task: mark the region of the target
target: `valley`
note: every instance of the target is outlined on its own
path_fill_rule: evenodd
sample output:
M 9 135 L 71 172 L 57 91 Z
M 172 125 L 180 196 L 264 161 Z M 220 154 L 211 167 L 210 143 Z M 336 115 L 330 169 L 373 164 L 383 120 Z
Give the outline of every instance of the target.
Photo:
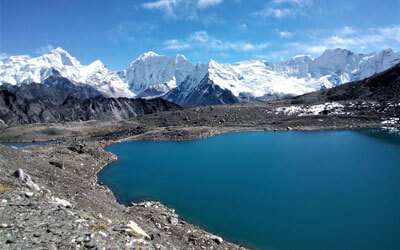
M 290 133 L 294 131 L 332 131 L 378 129 L 392 136 L 397 135 L 400 128 L 400 101 L 399 96 L 400 66 L 398 64 L 381 72 L 360 80 L 313 92 L 294 96 L 273 92 L 273 97 L 267 102 L 247 96 L 245 102 L 235 95 L 243 92 L 233 92 L 227 87 L 207 78 L 193 88 L 206 95 L 191 94 L 180 99 L 187 107 L 182 107 L 168 100 L 171 95 L 182 98 L 180 90 L 192 85 L 163 85 L 144 92 L 156 94 L 157 98 L 133 98 L 104 96 L 99 88 L 85 84 L 79 84 L 67 78 L 57 71 L 41 83 L 25 83 L 21 85 L 4 84 L 0 94 L 0 141 L 9 144 L 0 148 L 0 191 L 2 230 L 8 233 L 0 235 L 0 248 L 14 249 L 39 247 L 52 249 L 87 248 L 123 248 L 138 247 L 146 249 L 242 249 L 252 246 L 229 236 L 225 239 L 193 224 L 173 209 L 157 201 L 140 201 L 123 205 L 119 204 L 110 189 L 98 182 L 97 175 L 104 167 L 118 160 L 116 155 L 106 151 L 106 146 L 127 141 L 185 141 L 234 132 L 263 131 L 271 135 Z M 9 145 L 19 142 L 33 143 L 41 141 L 47 143 L 18 148 Z M 159 91 L 172 86 L 168 95 L 159 97 Z M 145 56 L 155 57 L 154 53 Z

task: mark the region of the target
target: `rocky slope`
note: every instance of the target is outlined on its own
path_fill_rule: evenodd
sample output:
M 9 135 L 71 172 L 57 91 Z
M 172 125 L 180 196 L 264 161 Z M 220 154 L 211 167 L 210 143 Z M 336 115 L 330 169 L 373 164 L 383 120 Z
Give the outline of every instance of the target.
M 173 210 L 157 202 L 146 202 L 126 207 L 118 204 L 109 190 L 97 183 L 96 174 L 104 165 L 116 158 L 102 149 L 103 145 L 96 142 L 81 144 L 71 142 L 63 144 L 52 144 L 47 146 L 18 149 L 0 146 L 0 249 L 241 249 L 239 247 L 186 222 Z
M 0 86 L 0 90 L 6 90 L 14 94 L 18 99 L 35 100 L 45 101 L 51 104 L 56 105 L 62 104 L 68 97 L 74 97 L 78 99 L 83 99 L 101 96 L 103 96 L 103 94 L 94 88 L 88 85 L 76 85 L 66 78 L 61 76 L 55 69 L 51 76 L 42 81 L 42 83 L 32 83 L 20 85 L 20 86 L 4 84 L 5 85 Z
M 28 85 L 18 88 L 13 88 L 6 90 L 0 90 L 0 124 L 10 126 L 21 124 L 38 123 L 48 123 L 72 121 L 103 120 L 116 120 L 127 119 L 141 115 L 162 111 L 175 110 L 179 109 L 179 106 L 159 98 L 151 99 L 110 98 L 99 96 L 97 91 L 87 87 L 71 88 L 71 83 L 67 80 L 63 78 L 57 78 L 59 85 L 54 85 L 54 81 L 51 81 L 52 87 L 47 89 L 46 84 L 38 84 Z

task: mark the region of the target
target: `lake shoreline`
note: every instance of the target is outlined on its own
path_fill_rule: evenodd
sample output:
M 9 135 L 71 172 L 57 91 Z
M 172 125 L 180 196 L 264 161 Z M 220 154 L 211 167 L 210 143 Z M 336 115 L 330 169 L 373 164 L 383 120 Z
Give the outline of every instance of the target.
M 87 229 L 106 218 L 114 218 L 108 228 L 104 230 L 108 236 L 112 235 L 116 241 L 120 240 L 118 247 L 126 247 L 124 237 L 129 237 L 125 234 L 115 234 L 114 229 L 127 225 L 130 220 L 135 221 L 151 238 L 140 241 L 134 237 L 130 240 L 144 247 L 160 245 L 169 247 L 199 249 L 212 246 L 216 249 L 232 248 L 238 249 L 243 247 L 223 240 L 186 221 L 170 209 L 158 202 L 145 202 L 128 207 L 118 203 L 115 197 L 109 188 L 98 183 L 97 174 L 110 163 L 117 160 L 116 156 L 106 151 L 106 147 L 114 143 L 130 140 L 173 140 L 177 141 L 199 139 L 227 133 L 251 131 L 309 131 L 378 128 L 382 127 L 382 119 L 388 119 L 376 114 L 343 116 L 344 115 L 322 115 L 299 117 L 271 114 L 271 118 L 266 119 L 265 106 L 260 106 L 254 111 L 242 106 L 232 108 L 232 114 L 220 107 L 212 107 L 154 114 L 125 121 L 96 121 L 53 124 L 35 124 L 1 129 L 0 141 L 28 142 L 34 141 L 51 141 L 50 144 L 17 149 L 0 146 L 0 155 L 4 158 L 1 170 L 4 174 L 0 177 L 0 183 L 5 183 L 13 187 L 19 199 L 25 200 L 26 186 L 14 177 L 13 173 L 20 168 L 30 175 L 35 182 L 46 190 L 73 204 L 74 213 L 79 214 L 86 210 L 92 215 Z M 116 246 L 105 240 L 94 231 L 92 236 L 100 246 Z M 33 244 L 34 238 L 25 231 L 18 233 L 27 237 L 27 242 Z M 43 202 L 47 202 L 42 190 L 36 195 Z M 243 117 L 239 122 L 235 122 L 236 112 Z M 67 244 L 65 239 L 61 239 L 59 245 Z M 97 214 L 102 214 L 102 219 L 97 218 Z M 30 211 L 22 210 L 21 215 Z M 2 198 L 8 193 L 0 193 Z M 17 244 L 22 243 L 16 239 Z
M 132 143 L 132 144 L 129 143 L 129 139 L 128 141 L 124 140 L 123 142 L 128 142 L 127 145 L 132 145 L 132 146 L 136 145 L 144 146 L 149 145 L 154 145 L 157 148 L 162 149 L 157 146 L 162 144 L 164 143 L 158 143 L 156 142 L 153 144 L 152 143 L 153 140 L 149 139 L 151 140 L 146 140 L 145 143 L 140 142 L 137 144 L 136 143 L 137 140 L 133 140 Z M 298 136 L 300 133 L 301 137 L 307 137 L 305 138 L 312 137 L 313 139 L 314 135 L 313 134 L 315 131 L 309 133 L 306 131 L 304 131 L 308 133 L 303 133 L 304 132 L 303 130 L 299 130 L 299 131 L 288 132 L 289 134 L 293 133 L 293 136 L 296 137 L 296 133 Z M 111 173 L 118 171 L 118 168 L 122 168 L 120 171 L 121 171 L 127 174 L 128 173 L 126 168 L 124 168 L 123 169 L 122 165 L 121 161 L 119 164 L 113 166 L 114 170 L 115 171 L 106 171 L 106 175 L 108 175 L 115 176 Z M 126 197 L 134 197 L 134 195 L 130 196 L 126 193 L 125 192 L 125 196 L 123 195 L 124 193 L 120 193 L 116 192 L 116 195 L 120 197 L 124 197 L 126 198 L 122 198 L 121 202 L 124 204 L 129 204 L 131 200 L 132 201 L 136 201 L 138 200 L 127 199 Z M 130 152 L 125 150 L 129 149 L 127 147 L 117 146 L 115 147 L 114 147 L 109 150 L 115 154 L 116 152 L 119 156 L 120 154 L 117 152 Z M 343 134 L 343 132 L 347 134 L 347 131 L 352 132 L 347 129 L 339 129 L 337 130 L 331 131 L 333 130 L 329 130 L 330 132 L 328 133 L 336 135 L 337 134 Z M 144 201 L 160 201 L 158 200 L 171 201 L 167 198 L 166 198 L 167 196 L 163 195 L 165 196 L 161 196 L 166 199 L 162 199 L 163 198 L 159 197 L 160 199 L 153 199 L 145 198 Z M 369 135 L 369 131 L 373 131 L 372 132 L 373 135 L 376 130 L 378 132 L 382 129 L 376 129 L 369 130 L 371 129 L 366 129 L 365 131 L 367 132 L 363 133 L 363 131 L 357 132 L 355 133 L 357 134 L 361 133 L 362 134 L 368 133 Z M 262 138 L 263 131 L 257 131 L 262 133 L 251 133 L 253 138 L 258 137 Z M 193 221 L 193 217 L 192 219 L 186 219 L 186 221 L 188 221 L 192 223 L 199 223 L 199 221 L 198 219 Z M 229 239 L 233 242 L 235 242 L 235 239 L 231 237 L 228 236 L 230 235 L 225 235 L 223 236 L 228 238 L 226 239 Z M 210 228 L 205 224 L 200 223 L 204 229 L 206 229 L 210 230 Z M 325 131 L 326 130 L 318 130 L 317 135 L 319 134 L 323 135 Z M 228 132 L 227 133 L 229 133 L 228 139 L 230 137 L 234 137 L 235 135 L 234 133 Z M 124 165 L 128 166 L 129 165 L 126 161 L 126 156 L 127 158 L 126 154 L 123 163 L 125 164 Z M 273 132 L 272 131 L 266 132 L 272 136 L 275 136 Z M 133 147 L 135 148 L 135 151 L 133 151 L 131 152 L 136 152 L 137 149 L 138 150 L 140 150 L 138 152 L 141 152 L 140 149 L 141 148 Z M 179 145 L 175 143 L 170 143 L 172 144 L 166 144 L 169 145 L 172 147 L 175 145 Z M 161 176 L 165 175 L 165 172 L 163 171 L 159 173 Z M 188 214 L 186 213 L 187 211 L 185 213 L 187 217 L 185 218 L 192 218 L 188 215 L 190 215 L 190 213 Z M 175 175 L 173 174 L 171 174 L 171 178 L 176 179 Z M 278 133 L 281 134 L 287 134 L 286 132 L 282 131 Z M 202 143 L 203 142 L 194 142 L 196 144 L 194 145 L 198 145 Z M 138 166 L 147 166 L 146 165 L 142 163 L 137 163 L 141 165 Z M 167 206 L 171 206 L 171 205 L 170 203 L 163 203 L 167 205 Z M 120 151 L 122 150 L 117 151 L 118 147 L 119 149 L 124 148 L 124 150 Z M 213 138 L 213 139 L 209 141 L 215 141 L 218 139 Z M 152 188 L 150 188 L 149 194 L 151 194 Z M 243 133 L 239 133 L 245 135 L 247 131 Z M 157 152 L 161 152 L 163 150 L 159 150 L 161 151 L 156 150 Z M 139 196 L 140 202 L 143 201 Z M 193 142 L 190 142 L 189 143 L 188 147 Z M 137 169 L 140 173 L 140 167 Z M 159 194 L 158 191 L 156 192 L 157 196 Z M 181 211 L 186 211 L 184 210 L 178 210 L 178 212 Z M 147 147 L 147 151 L 151 149 Z M 222 133 L 223 135 L 226 135 L 226 133 Z M 284 137 L 288 137 L 290 135 L 287 135 Z M 216 175 L 220 176 L 220 173 Z M 167 188 L 170 185 L 166 185 Z M 188 197 L 186 195 L 186 201 Z M 186 145 L 186 143 L 185 143 L 182 145 Z M 162 157 L 162 154 L 159 156 Z M 173 205 L 172 205 L 173 208 L 175 206 Z M 165 155 L 163 158 L 165 159 Z M 141 175 L 139 174 L 139 176 L 143 176 Z M 199 197 L 201 196 L 197 196 L 195 197 Z M 365 129 L 362 129 L 360 130 L 364 130 Z M 221 133 L 218 134 L 219 136 Z M 197 141 L 197 139 L 194 140 Z M 140 154 L 140 153 L 137 154 L 141 155 Z M 104 174 L 103 177 L 105 177 Z M 143 179 L 141 178 L 140 178 L 138 179 Z M 116 191 L 115 188 L 114 191 Z M 182 209 L 182 207 L 179 208 Z M 153 169 L 152 172 L 154 171 Z

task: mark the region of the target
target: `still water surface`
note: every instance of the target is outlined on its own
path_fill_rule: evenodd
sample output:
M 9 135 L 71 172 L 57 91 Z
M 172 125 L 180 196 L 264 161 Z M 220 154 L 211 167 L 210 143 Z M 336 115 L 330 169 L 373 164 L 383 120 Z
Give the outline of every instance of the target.
M 228 134 L 201 140 L 182 142 L 136 141 L 111 145 L 108 150 L 118 155 L 119 160 L 111 164 L 99 173 L 99 180 L 110 187 L 120 202 L 125 203 L 141 200 L 159 200 L 176 209 L 178 213 L 186 219 L 228 239 L 259 249 L 286 250 L 298 249 L 302 250 L 375 249 L 395 250 L 400 249 L 400 136 L 382 131 L 374 130 L 357 131 L 289 132 L 252 132 Z

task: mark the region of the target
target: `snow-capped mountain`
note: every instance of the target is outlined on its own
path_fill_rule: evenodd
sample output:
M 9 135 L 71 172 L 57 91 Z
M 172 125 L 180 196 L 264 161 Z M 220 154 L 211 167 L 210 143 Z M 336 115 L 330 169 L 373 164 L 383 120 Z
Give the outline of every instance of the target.
M 146 52 L 130 63 L 126 70 L 115 72 L 108 69 L 101 61 L 97 60 L 88 65 L 83 65 L 62 48 L 57 48 L 44 55 L 32 58 L 28 56 L 12 56 L 0 61 L 0 84 L 21 85 L 28 83 L 42 83 L 56 72 L 78 86 L 84 85 L 92 87 L 106 96 L 117 97 L 144 97 L 149 98 L 160 96 L 184 106 L 190 106 L 214 104 L 227 104 L 254 99 L 269 100 L 284 96 L 292 96 L 332 87 L 351 81 L 360 80 L 385 70 L 400 63 L 400 54 L 388 49 L 378 53 L 364 54 L 357 54 L 345 49 L 326 50 L 322 55 L 314 59 L 309 56 L 297 56 L 287 61 L 278 63 L 270 63 L 258 60 L 251 60 L 230 64 L 221 64 L 213 60 L 206 64 L 193 64 L 182 55 L 171 57 L 160 55 L 154 52 Z
M 176 89 L 165 95 L 167 99 L 182 105 L 201 105 L 225 103 L 229 103 L 233 98 L 227 94 L 221 95 L 221 90 L 226 90 L 231 92 L 233 96 L 242 101 L 255 99 L 266 100 L 274 99 L 285 96 L 295 96 L 322 89 L 329 88 L 352 81 L 360 80 L 385 70 L 399 63 L 400 63 L 400 53 L 396 53 L 389 49 L 378 53 L 366 54 L 356 54 L 348 50 L 341 49 L 327 50 L 320 56 L 314 59 L 308 56 L 297 56 L 288 61 L 274 64 L 255 60 L 245 61 L 233 64 L 220 64 L 212 60 L 206 65 L 198 66 L 196 70 Z M 218 93 L 228 100 L 216 100 L 212 94 L 203 91 L 211 91 L 203 85 L 206 84 L 212 84 L 218 86 Z M 199 100 L 198 103 L 193 102 L 194 99 Z M 206 95 L 208 98 L 199 98 Z
M 126 80 L 131 90 L 139 96 L 147 97 L 148 96 L 156 96 L 163 95 L 167 92 L 177 87 L 188 75 L 192 73 L 194 69 L 194 65 L 187 60 L 183 55 L 178 55 L 175 57 L 170 57 L 159 55 L 156 53 L 151 51 L 141 55 L 129 65 L 127 69 L 124 71 Z
M 64 77 L 78 85 L 86 84 L 91 86 L 102 93 L 106 96 L 115 97 L 123 96 L 124 97 L 133 97 L 134 95 L 129 89 L 127 84 L 115 73 L 107 69 L 101 61 L 97 60 L 88 65 L 82 65 L 77 59 L 61 48 L 57 48 L 44 55 L 32 58 L 28 56 L 12 56 L 1 61 L 0 66 L 0 84 L 19 85 L 33 83 L 41 83 L 53 74 L 54 70 Z
M 399 63 L 400 63 L 400 52 L 396 53 L 389 48 L 378 53 L 364 54 L 357 54 L 345 49 L 334 49 L 332 50 L 327 50 L 320 56 L 314 59 L 313 59 L 308 56 L 298 56 L 288 61 L 270 65 L 273 70 L 278 72 L 283 75 L 310 80 L 319 81 L 322 87 L 328 88 L 352 81 L 360 80 L 368 77 L 372 75 L 383 71 Z

